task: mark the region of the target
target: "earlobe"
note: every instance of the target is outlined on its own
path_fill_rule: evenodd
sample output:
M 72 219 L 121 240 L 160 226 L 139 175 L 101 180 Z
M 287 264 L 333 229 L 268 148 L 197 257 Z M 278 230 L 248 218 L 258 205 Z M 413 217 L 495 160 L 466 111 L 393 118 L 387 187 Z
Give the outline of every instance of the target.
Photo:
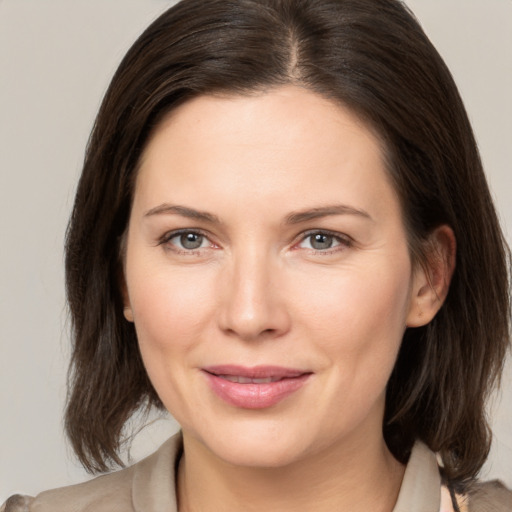
M 134 318 L 132 309 L 130 303 L 126 282 L 124 275 L 124 273 L 121 269 L 118 273 L 118 279 L 119 287 L 124 307 L 123 310 L 123 314 L 125 318 L 128 322 L 134 322 Z
M 132 322 L 134 321 L 133 312 L 130 306 L 125 306 L 123 310 L 123 313 L 125 318 L 128 322 Z
M 446 299 L 455 267 L 456 253 L 456 240 L 452 229 L 446 225 L 442 225 L 432 232 L 426 244 L 426 261 L 418 266 L 414 273 L 409 312 L 406 323 L 407 327 L 418 327 L 426 325 L 434 318 Z

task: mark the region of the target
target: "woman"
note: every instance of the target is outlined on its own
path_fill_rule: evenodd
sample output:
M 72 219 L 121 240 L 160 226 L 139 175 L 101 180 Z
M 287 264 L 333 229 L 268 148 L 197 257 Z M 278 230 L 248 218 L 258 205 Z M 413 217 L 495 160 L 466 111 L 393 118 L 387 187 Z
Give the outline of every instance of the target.
M 487 456 L 490 440 L 484 412 L 485 400 L 499 377 L 509 342 L 508 251 L 498 224 L 467 116 L 448 70 L 411 15 L 394 0 L 213 0 L 184 0 L 153 23 L 127 53 L 108 90 L 92 134 L 68 232 L 66 266 L 68 295 L 75 339 L 66 426 L 75 451 L 86 468 L 98 472 L 118 463 L 123 427 L 135 411 L 153 406 L 167 409 L 181 425 L 182 433 L 140 464 L 78 486 L 44 493 L 35 498 L 12 497 L 4 510 L 180 510 L 379 510 L 509 510 L 511 496 L 502 486 L 476 484 L 474 480 Z

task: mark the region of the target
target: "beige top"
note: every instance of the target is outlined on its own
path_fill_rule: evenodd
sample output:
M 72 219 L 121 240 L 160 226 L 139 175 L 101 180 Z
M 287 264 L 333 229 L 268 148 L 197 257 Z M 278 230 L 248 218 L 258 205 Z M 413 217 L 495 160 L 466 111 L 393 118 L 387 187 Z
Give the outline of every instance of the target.
M 88 482 L 59 489 L 43 492 L 34 498 L 17 495 L 12 497 L 0 508 L 0 512 L 177 512 L 175 485 L 175 470 L 182 451 L 182 436 L 177 434 L 164 443 L 157 452 L 130 467 L 107 475 L 98 477 Z M 435 455 L 423 443 L 416 443 L 407 466 L 397 502 L 392 512 L 453 512 L 449 492 L 442 485 Z M 470 500 L 470 508 L 466 507 L 465 500 L 459 497 L 461 512 L 469 511 L 482 512 L 512 512 L 512 493 L 499 486 L 496 492 L 491 485 L 485 485 L 482 493 L 484 503 L 480 505 L 478 497 Z

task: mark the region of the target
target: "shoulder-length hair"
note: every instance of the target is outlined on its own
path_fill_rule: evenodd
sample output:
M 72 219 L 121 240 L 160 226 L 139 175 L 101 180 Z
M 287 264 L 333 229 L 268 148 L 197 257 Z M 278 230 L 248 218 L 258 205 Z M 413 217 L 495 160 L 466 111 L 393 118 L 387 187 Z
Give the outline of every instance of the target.
M 133 325 L 124 320 L 120 284 L 122 242 L 128 221 L 139 159 L 150 135 L 165 114 L 197 95 L 223 93 L 243 95 L 293 83 L 349 107 L 378 133 L 384 145 L 387 167 L 400 199 L 413 263 L 424 264 L 429 255 L 424 246 L 431 232 L 442 223 L 451 226 L 457 239 L 456 267 L 448 297 L 434 320 L 424 327 L 407 330 L 388 386 L 383 430 L 388 446 L 397 459 L 405 463 L 415 440 L 421 440 L 443 457 L 445 475 L 455 483 L 474 478 L 488 455 L 490 439 L 484 403 L 500 376 L 510 338 L 509 254 L 489 192 L 471 126 L 451 74 L 411 13 L 398 0 L 184 0 L 165 12 L 138 39 L 122 61 L 108 89 L 91 135 L 67 235 L 66 254 L 67 293 L 72 323 L 73 347 L 65 426 L 77 456 L 89 471 L 103 471 L 119 460 L 123 427 L 136 410 L 150 406 L 163 407 L 144 370 Z

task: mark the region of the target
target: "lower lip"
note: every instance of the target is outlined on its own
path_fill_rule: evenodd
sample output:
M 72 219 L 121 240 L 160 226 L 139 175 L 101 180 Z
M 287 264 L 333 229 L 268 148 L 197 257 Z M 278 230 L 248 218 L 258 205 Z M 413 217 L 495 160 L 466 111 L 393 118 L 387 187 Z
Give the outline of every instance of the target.
M 285 378 L 276 382 L 264 383 L 257 384 L 253 383 L 243 384 L 232 382 L 207 372 L 204 372 L 214 393 L 227 403 L 236 407 L 247 409 L 262 409 L 270 407 L 277 404 L 300 389 L 312 374 L 305 374 L 295 377 Z

